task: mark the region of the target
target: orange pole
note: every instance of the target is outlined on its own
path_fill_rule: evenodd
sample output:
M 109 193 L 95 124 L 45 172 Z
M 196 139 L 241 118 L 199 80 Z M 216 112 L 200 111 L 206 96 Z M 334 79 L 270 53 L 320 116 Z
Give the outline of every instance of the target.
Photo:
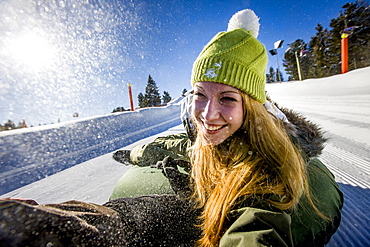
M 126 84 L 128 85 L 128 89 L 129 93 L 130 103 L 131 111 L 134 111 L 134 106 L 132 94 L 131 84 Z
M 348 37 L 346 37 L 341 39 L 341 70 L 342 74 L 348 72 Z

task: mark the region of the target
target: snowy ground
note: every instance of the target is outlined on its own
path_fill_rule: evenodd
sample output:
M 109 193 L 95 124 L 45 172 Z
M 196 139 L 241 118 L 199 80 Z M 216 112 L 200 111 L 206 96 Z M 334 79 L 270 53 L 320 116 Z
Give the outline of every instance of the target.
M 275 84 L 268 85 L 267 90 L 273 100 L 282 106 L 293 109 L 297 111 L 322 127 L 329 139 L 327 145 L 321 158 L 331 169 L 336 175 L 338 182 L 359 186 L 363 188 L 370 188 L 370 68 L 364 68 L 343 75 L 339 75 L 328 78 L 307 80 L 302 82 Z
M 49 125 L 0 132 L 0 194 L 6 193 L 59 172 L 65 169 L 95 158 L 131 144 L 142 139 L 162 132 L 171 127 L 181 124 L 180 116 L 179 112 L 180 108 L 179 102 L 182 97 L 171 102 L 168 106 L 160 107 L 143 108 L 132 112 L 112 113 L 101 116 L 97 116 L 79 119 L 72 121 Z
M 342 223 L 339 230 L 333 237 L 330 246 L 370 246 L 370 149 L 370 67 L 323 79 L 313 79 L 300 82 L 279 83 L 267 85 L 267 90 L 273 100 L 283 107 L 292 108 L 321 126 L 329 139 L 322 155 L 321 159 L 335 175 L 345 195 L 345 202 Z M 3 195 L 0 197 L 19 197 L 32 198 L 41 203 L 59 202 L 73 199 L 90 202 L 101 203 L 107 201 L 116 182 L 125 172 L 129 168 L 114 161 L 110 152 L 28 185 Z M 153 137 L 148 131 L 148 137 L 123 148 L 130 149 L 135 145 L 145 143 L 152 140 L 157 136 L 184 131 L 181 125 Z
M 72 200 L 76 200 L 101 204 L 108 201 L 115 185 L 121 177 L 130 167 L 115 161 L 112 156 L 116 150 L 107 154 L 103 155 L 67 169 L 63 171 L 0 196 L 0 198 L 7 197 L 28 198 L 32 198 L 40 204 L 51 203 L 57 203 Z M 134 146 L 147 143 L 154 140 L 156 137 L 169 135 L 185 131 L 181 124 L 159 134 L 150 136 L 127 146 L 122 147 L 122 149 L 130 150 Z
M 312 121 L 320 125 L 329 139 L 321 157 L 321 159 L 334 174 L 344 194 L 345 201 L 343 211 L 341 226 L 330 242 L 328 246 L 370 246 L 370 151 L 370 68 L 364 68 L 341 75 L 320 79 L 308 80 L 300 82 L 267 85 L 267 90 L 272 98 L 282 106 L 294 109 Z

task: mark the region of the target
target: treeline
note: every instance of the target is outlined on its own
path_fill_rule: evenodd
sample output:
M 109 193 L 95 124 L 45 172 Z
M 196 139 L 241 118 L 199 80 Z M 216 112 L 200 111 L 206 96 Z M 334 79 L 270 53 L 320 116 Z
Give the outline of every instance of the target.
M 173 99 L 171 97 L 169 93 L 170 92 L 164 91 L 162 96 L 161 97 L 157 86 L 150 74 L 148 78 L 147 84 L 145 90 L 145 94 L 144 94 L 140 92 L 138 95 L 138 103 L 140 108 L 158 106 L 165 105 Z
M 138 100 L 139 108 L 151 107 L 156 106 L 161 106 L 165 105 L 173 99 L 171 97 L 169 93 L 170 92 L 164 91 L 162 96 L 160 95 L 159 90 L 156 84 L 156 83 L 151 76 L 149 74 L 147 84 L 145 90 L 145 94 L 144 94 L 140 92 L 138 95 Z M 123 107 L 116 107 L 112 112 L 112 113 L 119 112 L 130 111 L 130 109 L 127 109 L 127 110 Z
M 0 131 L 12 130 L 14 129 L 27 128 L 27 125 L 24 118 L 21 123 L 20 121 L 17 126 L 16 124 L 15 126 L 15 123 L 11 120 L 9 119 L 8 121 L 3 124 L 5 125 L 1 125 L 0 123 Z
M 302 79 L 325 77 L 341 73 L 341 37 L 344 32 L 348 37 L 348 60 L 349 70 L 370 66 L 370 11 L 369 4 L 365 1 L 358 1 L 351 3 L 346 3 L 343 7 L 338 18 L 331 20 L 330 29 L 324 28 L 321 24 L 317 24 L 316 28 L 316 33 L 307 44 L 303 39 L 298 39 L 294 42 L 290 44 L 288 49 L 285 53 L 283 62 L 286 72 L 289 76 L 288 80 L 299 80 L 298 65 L 297 59 L 298 59 L 301 71 L 301 75 Z

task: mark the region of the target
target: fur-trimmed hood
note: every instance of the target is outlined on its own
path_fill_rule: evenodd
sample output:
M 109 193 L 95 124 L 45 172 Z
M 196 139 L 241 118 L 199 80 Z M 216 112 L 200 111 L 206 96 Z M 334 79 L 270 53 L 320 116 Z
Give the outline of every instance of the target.
M 324 147 L 324 144 L 327 139 L 325 138 L 321 129 L 318 125 L 312 122 L 297 112 L 293 110 L 281 107 L 268 96 L 264 105 L 268 112 L 269 112 L 283 122 L 285 129 L 288 134 L 294 141 L 297 146 L 304 152 L 306 157 L 311 158 L 315 157 L 321 154 Z
M 324 148 L 324 144 L 327 140 L 324 136 L 322 129 L 316 124 L 312 122 L 305 117 L 298 113 L 290 109 L 277 107 L 285 114 L 289 122 L 284 124 L 288 134 L 294 137 L 298 140 L 300 147 L 305 153 L 309 158 L 315 157 L 321 154 Z

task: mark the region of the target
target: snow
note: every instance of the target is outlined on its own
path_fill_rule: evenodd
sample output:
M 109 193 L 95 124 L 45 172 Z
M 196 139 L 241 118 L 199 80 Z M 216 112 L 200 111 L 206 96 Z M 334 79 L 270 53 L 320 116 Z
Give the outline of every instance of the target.
M 292 82 L 271 84 L 267 85 L 267 91 L 271 98 L 281 106 L 293 109 L 305 116 L 310 120 L 320 125 L 329 139 L 323 153 L 322 158 L 332 170 L 338 169 L 343 172 L 336 176 L 338 181 L 342 183 L 357 185 L 359 184 L 363 187 L 370 188 L 370 156 L 369 152 L 370 148 L 370 67 L 368 67 L 346 73 L 342 75 L 336 75 L 331 77 L 318 79 L 311 79 L 300 82 Z M 356 177 L 357 184 L 349 181 L 350 176 Z
M 322 127 L 328 140 L 325 148 L 320 158 L 335 176 L 344 195 L 344 204 L 341 225 L 327 246 L 369 246 L 370 240 L 370 219 L 369 215 L 370 205 L 370 111 L 370 67 L 349 72 L 343 75 L 338 75 L 327 78 L 305 80 L 301 82 L 280 83 L 267 85 L 267 90 L 272 99 L 280 105 L 297 111 Z
M 370 79 L 370 68 L 369 67 L 347 72 L 349 73 L 344 74 L 336 75 L 330 77 L 314 79 L 308 79 L 301 82 L 298 81 L 268 84 L 267 85 L 267 90 L 271 95 L 272 93 L 276 96 L 304 96 L 308 97 L 329 96 L 344 96 L 367 95 L 370 93 L 370 87 L 369 89 Z
M 13 184 L 14 174 L 20 169 L 30 176 L 36 176 L 32 171 L 39 166 L 40 162 L 45 165 L 61 165 L 64 170 L 42 179 L 32 178 L 37 181 L 22 187 L 18 184 L 18 188 L 0 196 L 31 198 L 40 203 L 55 203 L 74 199 L 88 202 L 101 203 L 107 201 L 116 182 L 129 168 L 113 160 L 112 153 L 119 149 L 130 149 L 135 145 L 147 143 L 157 137 L 184 131 L 179 121 L 180 109 L 178 101 L 166 107 L 153 108 L 136 112 L 113 114 L 52 126 L 0 133 L 1 162 L 3 170 L 6 163 L 13 168 L 0 173 L 0 181 L 7 181 Z M 370 67 L 331 77 L 291 82 L 268 84 L 266 88 L 271 98 L 281 106 L 293 109 L 320 125 L 329 139 L 320 158 L 331 170 L 345 195 L 345 201 L 341 226 L 328 246 L 366 246 L 370 241 L 369 211 L 370 185 Z M 49 153 L 62 151 L 66 157 L 72 155 L 74 161 L 79 154 L 90 158 L 75 164 L 66 169 L 62 166 L 72 159 L 61 161 Z M 22 156 L 21 166 L 17 166 L 16 155 Z M 81 150 L 72 146 L 77 141 Z M 52 145 L 51 149 L 45 149 L 44 145 Z M 134 129 L 127 128 L 126 120 Z M 29 169 L 21 169 L 28 166 L 25 162 L 29 162 Z M 92 144 L 95 149 L 89 149 Z M 116 132 L 122 132 L 119 136 Z M 16 141 L 17 145 L 11 143 Z
M 1 196 L 2 197 L 31 198 L 41 204 L 62 202 L 70 200 L 76 200 L 101 204 L 107 202 L 116 183 L 130 167 L 117 162 L 111 157 L 115 151 L 100 156 L 69 168 L 53 175 L 40 180 L 15 190 Z M 184 131 L 182 125 L 178 125 L 158 134 L 154 134 L 155 130 L 149 130 L 147 134 L 151 136 L 142 139 L 121 148 L 129 150 L 134 146 L 144 144 L 149 142 L 160 136 L 164 136 L 177 133 Z
M 159 133 L 181 123 L 180 117 L 180 104 L 175 101 L 171 104 L 164 107 L 157 107 L 141 109 L 134 112 L 113 113 L 105 116 L 100 116 L 92 117 L 70 122 L 24 129 L 14 130 L 0 133 L 0 148 L 1 152 L 0 157 L 0 195 L 65 169 L 110 152 L 139 140 L 148 136 Z

